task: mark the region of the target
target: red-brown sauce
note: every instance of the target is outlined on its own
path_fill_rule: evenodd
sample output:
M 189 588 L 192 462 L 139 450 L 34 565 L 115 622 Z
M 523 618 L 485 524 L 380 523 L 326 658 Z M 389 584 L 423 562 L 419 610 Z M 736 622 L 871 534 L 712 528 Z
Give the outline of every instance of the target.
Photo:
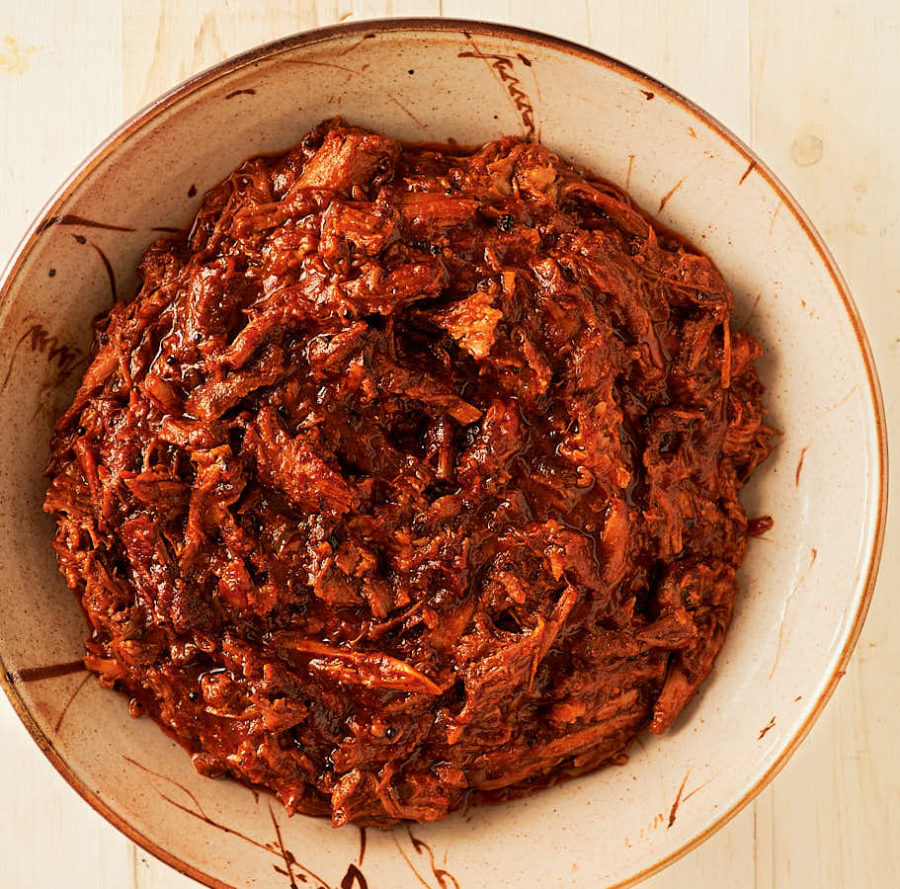
M 331 121 L 282 156 L 251 159 L 208 194 L 190 232 L 149 246 L 141 262 L 142 289 L 98 321 L 90 366 L 53 439 L 45 509 L 56 516 L 58 563 L 92 623 L 85 664 L 183 742 L 204 774 L 227 775 L 273 790 L 289 809 L 367 825 L 439 819 L 472 799 L 507 799 L 618 758 L 641 727 L 664 732 L 707 676 L 725 639 L 750 528 L 737 494 L 768 449 L 753 338 L 731 327 L 732 293 L 708 259 L 654 225 L 622 192 L 535 144 L 507 137 L 473 150 L 404 146 L 389 137 Z

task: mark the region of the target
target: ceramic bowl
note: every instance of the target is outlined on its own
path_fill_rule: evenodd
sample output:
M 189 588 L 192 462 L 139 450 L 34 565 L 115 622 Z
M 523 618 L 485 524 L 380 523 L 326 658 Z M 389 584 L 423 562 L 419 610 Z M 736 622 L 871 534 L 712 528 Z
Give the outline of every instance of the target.
M 695 846 L 757 794 L 802 740 L 842 674 L 868 606 L 881 543 L 886 485 L 884 422 L 871 354 L 848 290 L 821 240 L 788 193 L 756 156 L 708 114 L 651 78 L 590 50 L 538 34 L 468 21 L 371 21 L 303 34 L 241 55 L 175 88 L 128 122 L 79 167 L 25 238 L 3 278 L 0 317 L 0 646 L 5 690 L 39 745 L 84 798 L 132 839 L 177 868 L 212 886 L 432 887 L 609 886 L 636 880 Z M 102 690 L 78 665 L 85 628 L 79 608 L 58 574 L 49 544 L 54 526 L 41 510 L 50 423 L 69 401 L 84 364 L 92 317 L 135 289 L 137 258 L 157 233 L 186 226 L 207 189 L 249 155 L 286 149 L 321 119 L 337 114 L 404 139 L 477 143 L 508 132 L 534 138 L 627 188 L 641 205 L 710 253 L 736 292 L 736 323 L 749 327 L 766 349 L 760 365 L 772 424 L 781 431 L 774 453 L 745 492 L 748 512 L 773 516 L 774 529 L 750 545 L 730 637 L 701 693 L 664 737 L 641 736 L 627 761 L 516 802 L 455 815 L 441 823 L 366 833 L 301 816 L 289 819 L 274 800 L 233 783 L 201 778 L 183 752 L 150 721 L 129 719 L 123 697 Z

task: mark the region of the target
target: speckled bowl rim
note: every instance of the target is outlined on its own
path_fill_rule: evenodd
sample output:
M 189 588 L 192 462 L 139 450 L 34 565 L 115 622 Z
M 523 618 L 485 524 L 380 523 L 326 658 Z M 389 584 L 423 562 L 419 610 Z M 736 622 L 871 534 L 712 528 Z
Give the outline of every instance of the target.
M 716 821 L 673 853 L 607 889 L 624 889 L 667 867 L 704 842 L 758 796 L 784 766 L 808 734 L 844 674 L 860 634 L 873 594 L 883 545 L 887 507 L 888 478 L 886 424 L 881 389 L 871 350 L 859 313 L 845 280 L 821 237 L 791 194 L 759 157 L 717 119 L 668 85 L 606 54 L 557 37 L 514 26 L 461 19 L 437 18 L 399 18 L 366 20 L 305 31 L 260 46 L 230 58 L 195 75 L 162 94 L 121 125 L 85 158 L 46 204 L 17 247 L 0 278 L 0 309 L 8 299 L 11 286 L 45 223 L 99 164 L 155 117 L 196 90 L 232 72 L 290 50 L 355 33 L 366 34 L 402 32 L 410 30 L 510 38 L 561 52 L 606 67 L 673 100 L 720 136 L 747 159 L 783 202 L 814 247 L 841 297 L 863 359 L 875 414 L 878 460 L 878 513 L 861 598 L 835 668 L 805 721 L 785 745 L 777 759 L 735 805 L 718 817 Z M 29 733 L 55 768 L 85 801 L 131 840 L 178 871 L 214 889 L 237 889 L 203 872 L 152 841 L 123 818 L 75 775 L 67 762 L 39 726 L 13 684 L 0 651 L 0 684 Z

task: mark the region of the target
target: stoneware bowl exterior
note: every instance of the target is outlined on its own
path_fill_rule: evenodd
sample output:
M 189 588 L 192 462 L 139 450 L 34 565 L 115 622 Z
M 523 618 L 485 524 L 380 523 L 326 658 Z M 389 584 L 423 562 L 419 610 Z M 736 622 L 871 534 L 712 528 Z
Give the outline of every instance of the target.
M 0 326 L 0 650 L 5 689 L 37 742 L 76 790 L 131 838 L 179 869 L 214 887 L 294 886 L 465 889 L 523 886 L 609 886 L 634 881 L 695 845 L 755 796 L 803 738 L 842 674 L 868 606 L 881 543 L 886 475 L 882 407 L 868 346 L 847 289 L 819 238 L 783 187 L 753 154 L 713 119 L 660 83 L 597 53 L 541 35 L 473 22 L 397 21 L 362 23 L 299 35 L 236 58 L 179 86 L 122 127 L 75 173 L 22 243 L 3 280 Z M 84 367 L 93 316 L 134 291 L 141 250 L 160 233 L 188 225 L 205 191 L 250 155 L 288 148 L 321 119 L 336 115 L 408 140 L 481 142 L 509 132 L 535 138 L 630 190 L 640 204 L 710 254 L 736 292 L 736 324 L 749 327 L 766 349 L 760 365 L 772 424 L 781 431 L 773 454 L 745 493 L 749 514 L 772 514 L 775 527 L 750 545 L 730 637 L 701 693 L 662 739 L 642 734 L 625 765 L 613 766 L 517 802 L 459 813 L 441 823 L 366 832 L 284 812 L 273 799 L 226 780 L 202 779 L 178 746 L 147 719 L 129 719 L 124 698 L 103 690 L 78 666 L 85 629 L 79 607 L 59 576 L 49 544 L 54 524 L 41 511 L 50 424 L 69 401 Z

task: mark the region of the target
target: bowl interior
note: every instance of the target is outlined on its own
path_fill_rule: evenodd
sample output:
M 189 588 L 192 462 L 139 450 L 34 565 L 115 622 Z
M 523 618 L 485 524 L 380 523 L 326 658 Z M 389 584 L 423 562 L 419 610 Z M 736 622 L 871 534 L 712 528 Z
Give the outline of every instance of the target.
M 291 881 L 352 886 L 355 866 L 373 886 L 608 885 L 630 878 L 681 850 L 739 803 L 782 757 L 827 692 L 857 627 L 880 525 L 881 462 L 878 406 L 857 321 L 814 238 L 766 173 L 716 125 L 655 83 L 584 51 L 487 26 L 367 24 L 290 42 L 193 82 L 127 129 L 72 182 L 12 269 L 0 311 L 0 586 L 0 652 L 17 705 L 78 786 L 152 848 L 187 864 L 196 876 L 230 886 L 292 885 Z M 772 514 L 775 528 L 750 546 L 730 637 L 712 675 L 673 729 L 663 738 L 642 735 L 626 762 L 514 803 L 469 811 L 438 824 L 365 833 L 300 816 L 289 819 L 274 801 L 229 782 L 201 779 L 182 752 L 148 720 L 130 720 L 122 697 L 107 693 L 70 663 L 80 658 L 85 630 L 79 608 L 57 573 L 51 549 L 52 522 L 41 513 L 49 425 L 69 401 L 84 366 L 92 316 L 134 290 L 139 253 L 161 230 L 187 225 L 206 190 L 251 154 L 286 149 L 323 118 L 336 115 L 405 139 L 477 143 L 510 132 L 532 137 L 627 188 L 641 205 L 710 253 L 736 292 L 736 321 L 759 337 L 767 353 L 760 364 L 772 424 L 782 431 L 774 452 L 745 494 L 749 514 Z

